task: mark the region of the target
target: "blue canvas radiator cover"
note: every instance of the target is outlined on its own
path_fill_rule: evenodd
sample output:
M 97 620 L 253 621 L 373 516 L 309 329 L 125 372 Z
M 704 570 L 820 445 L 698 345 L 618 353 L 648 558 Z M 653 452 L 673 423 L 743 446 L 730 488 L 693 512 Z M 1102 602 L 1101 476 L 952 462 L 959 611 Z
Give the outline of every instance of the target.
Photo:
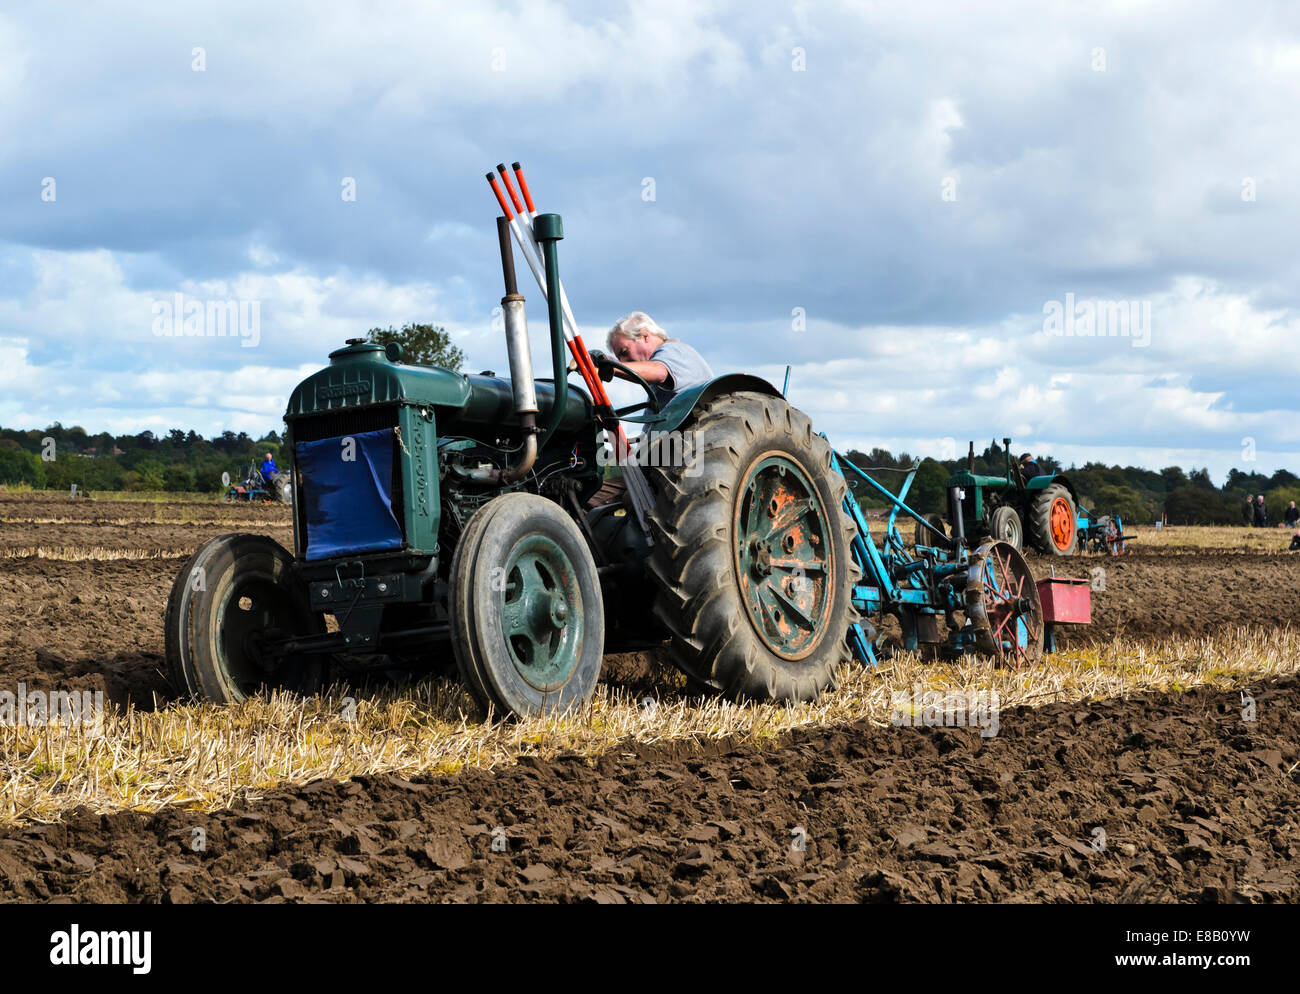
M 394 428 L 295 444 L 295 457 L 302 480 L 300 498 L 303 502 L 307 538 L 305 560 L 310 561 L 363 553 L 400 549 L 403 543 L 402 528 L 394 514 L 392 497 Z

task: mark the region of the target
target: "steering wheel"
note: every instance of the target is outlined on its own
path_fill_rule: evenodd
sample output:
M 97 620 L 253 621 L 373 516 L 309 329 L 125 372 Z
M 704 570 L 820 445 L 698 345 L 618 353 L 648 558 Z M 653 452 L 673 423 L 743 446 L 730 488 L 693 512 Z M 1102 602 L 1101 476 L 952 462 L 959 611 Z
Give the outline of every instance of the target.
M 638 374 L 620 362 L 605 355 L 597 362 L 598 369 L 607 366 L 613 369 L 615 375 L 624 380 L 635 383 L 643 388 L 647 395 L 647 401 L 614 410 L 615 414 L 620 418 L 648 408 L 652 413 L 659 413 L 660 405 L 651 385 Z

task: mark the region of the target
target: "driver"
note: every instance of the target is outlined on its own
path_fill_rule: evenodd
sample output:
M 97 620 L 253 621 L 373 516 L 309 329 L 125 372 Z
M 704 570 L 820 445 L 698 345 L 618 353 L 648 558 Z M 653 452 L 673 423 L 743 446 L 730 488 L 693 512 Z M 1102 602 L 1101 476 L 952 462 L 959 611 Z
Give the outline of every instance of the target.
M 607 337 L 608 347 L 618 361 L 649 384 L 661 409 L 679 392 L 708 383 L 715 376 L 705 359 L 692 347 L 669 337 L 645 312 L 635 311 L 615 323 Z M 621 501 L 625 493 L 625 485 L 621 477 L 607 478 L 586 505 L 592 508 Z M 611 379 L 612 369 L 601 362 L 608 357 L 598 351 L 591 351 L 591 357 L 600 369 L 602 379 Z
M 706 383 L 715 376 L 705 359 L 692 347 L 669 337 L 645 312 L 635 311 L 616 322 L 607 336 L 607 344 L 614 357 L 651 385 L 661 408 L 680 392 Z
M 1029 480 L 1042 474 L 1039 466 L 1030 453 L 1026 452 L 1021 455 L 1019 461 L 1019 467 L 1023 482 L 1027 483 Z
M 266 482 L 270 483 L 279 471 L 271 453 L 267 452 L 260 468 L 261 475 Z

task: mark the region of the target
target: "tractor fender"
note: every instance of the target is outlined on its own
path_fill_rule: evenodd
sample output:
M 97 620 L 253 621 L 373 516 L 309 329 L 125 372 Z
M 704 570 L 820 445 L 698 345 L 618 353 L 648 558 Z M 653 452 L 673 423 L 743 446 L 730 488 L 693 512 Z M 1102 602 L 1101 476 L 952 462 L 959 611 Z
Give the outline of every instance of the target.
M 741 392 L 756 392 L 778 397 L 782 396 L 781 392 L 761 377 L 738 373 L 719 376 L 698 387 L 690 388 L 679 393 L 659 413 L 625 419 L 631 422 L 643 423 L 650 432 L 667 432 L 676 430 L 689 420 L 697 407 L 723 394 Z
M 1051 473 L 1032 478 L 1026 485 L 1026 490 L 1033 491 L 1041 491 L 1052 485 L 1060 485 L 1066 488 L 1076 507 L 1079 508 L 1080 504 L 1078 493 L 1072 482 L 1063 474 Z

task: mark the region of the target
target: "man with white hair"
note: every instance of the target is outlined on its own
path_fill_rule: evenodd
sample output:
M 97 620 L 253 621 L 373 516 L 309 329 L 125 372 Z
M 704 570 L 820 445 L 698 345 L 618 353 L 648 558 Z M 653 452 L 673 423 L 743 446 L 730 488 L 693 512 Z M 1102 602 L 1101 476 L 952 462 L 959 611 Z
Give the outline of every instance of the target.
M 692 347 L 670 337 L 645 312 L 635 311 L 616 322 L 607 336 L 608 347 L 616 359 L 651 385 L 661 408 L 679 392 L 707 383 L 714 375 L 706 360 Z
M 607 344 L 617 361 L 649 383 L 661 409 L 677 394 L 693 387 L 702 386 L 714 378 L 713 372 L 702 356 L 690 346 L 671 338 L 645 312 L 635 311 L 616 322 L 607 336 Z M 621 502 L 625 494 L 625 485 L 621 477 L 607 479 L 588 502 L 590 508 Z M 599 368 L 607 357 L 594 349 L 591 355 Z M 601 373 L 603 379 L 610 379 L 609 366 L 605 366 Z

